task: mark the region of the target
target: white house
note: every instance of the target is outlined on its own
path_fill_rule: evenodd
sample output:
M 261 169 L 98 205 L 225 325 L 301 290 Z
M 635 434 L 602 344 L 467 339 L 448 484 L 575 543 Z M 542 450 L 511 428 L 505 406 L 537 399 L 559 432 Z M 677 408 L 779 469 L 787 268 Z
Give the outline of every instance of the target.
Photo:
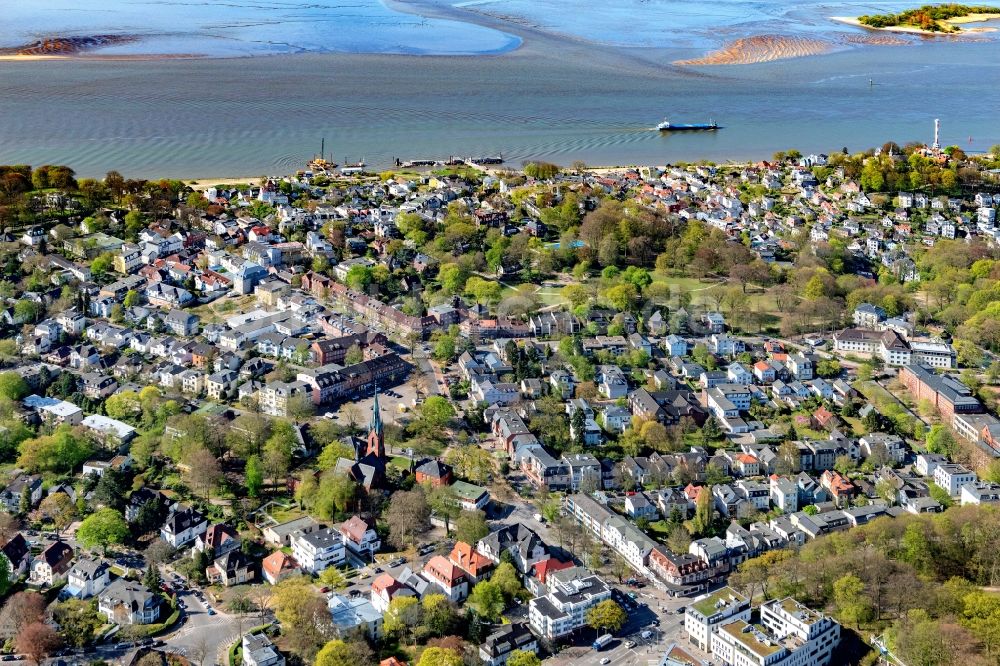
M 169 514 L 162 527 L 160 533 L 162 539 L 173 547 L 177 548 L 193 541 L 207 530 L 208 522 L 197 510 L 189 507 L 178 506 Z
M 335 566 L 343 562 L 346 557 L 346 552 L 343 538 L 340 532 L 327 528 L 308 533 L 294 533 L 291 537 L 292 554 L 302 570 L 311 573 L 318 573 L 331 566 Z
M 86 558 L 77 561 L 70 570 L 67 579 L 67 583 L 63 593 L 77 598 L 84 599 L 100 594 L 110 583 L 110 565 L 99 558 Z
M 160 611 L 160 598 L 140 583 L 119 578 L 100 594 L 98 609 L 109 621 L 119 625 L 141 625 L 154 623 L 159 617 Z
M 339 530 L 346 548 L 356 555 L 360 556 L 367 560 L 372 560 L 374 555 L 379 549 L 382 544 L 374 525 L 358 516 L 354 516 L 340 525 Z

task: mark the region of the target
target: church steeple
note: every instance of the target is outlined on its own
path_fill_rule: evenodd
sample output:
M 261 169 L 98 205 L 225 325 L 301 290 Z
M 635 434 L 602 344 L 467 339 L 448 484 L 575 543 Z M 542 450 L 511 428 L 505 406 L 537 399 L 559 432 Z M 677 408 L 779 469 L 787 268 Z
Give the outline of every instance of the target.
M 386 456 L 383 426 L 380 407 L 378 397 L 378 388 L 376 384 L 373 405 L 373 411 L 367 438 L 367 442 L 366 455 L 373 455 L 380 459 L 385 460 Z

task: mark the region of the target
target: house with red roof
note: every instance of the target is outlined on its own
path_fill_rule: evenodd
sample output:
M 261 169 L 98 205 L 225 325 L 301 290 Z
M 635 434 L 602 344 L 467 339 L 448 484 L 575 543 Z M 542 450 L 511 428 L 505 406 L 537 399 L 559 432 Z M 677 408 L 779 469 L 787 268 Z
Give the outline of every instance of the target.
M 383 573 L 374 580 L 371 587 L 370 598 L 372 605 L 378 612 L 383 613 L 386 611 L 391 601 L 398 596 L 407 596 L 418 597 L 417 593 L 410 587 L 401 582 L 388 573 Z
M 570 561 L 564 562 L 555 558 L 550 558 L 534 564 L 529 571 L 525 579 L 526 587 L 536 597 L 545 595 L 546 591 L 544 588 L 549 575 L 555 572 L 571 568 L 575 565 Z
M 776 373 L 774 367 L 768 362 L 762 360 L 755 363 L 753 367 L 753 373 L 759 382 L 764 383 L 772 383 L 776 378 Z
M 468 596 L 469 588 L 469 579 L 466 572 L 442 556 L 435 556 L 424 566 L 423 573 L 427 580 L 440 589 L 449 600 L 456 602 L 463 600 Z
M 820 485 L 829 491 L 834 502 L 839 506 L 843 506 L 850 501 L 853 497 L 857 495 L 858 489 L 848 478 L 833 470 L 827 470 L 823 472 L 820 481 Z
M 755 456 L 748 453 L 741 453 L 733 457 L 734 467 L 742 477 L 755 476 L 760 475 L 760 460 Z
M 811 416 L 811 425 L 816 428 L 831 431 L 841 425 L 841 421 L 838 416 L 827 410 L 824 406 L 820 406 Z
M 276 551 L 264 559 L 261 564 L 261 569 L 264 579 L 271 584 L 275 585 L 282 580 L 290 576 L 299 572 L 299 566 L 293 557 L 280 551 Z
M 379 666 L 407 666 L 407 662 L 401 661 L 394 657 L 390 657 L 379 662 Z
M 466 573 L 473 584 L 482 579 L 484 575 L 492 569 L 494 564 L 491 560 L 480 553 L 471 545 L 461 541 L 457 541 L 449 556 L 449 561 L 462 569 Z
M 199 552 L 211 549 L 212 558 L 218 558 L 240 547 L 240 538 L 236 531 L 228 525 L 222 523 L 210 525 L 203 534 L 196 537 L 194 548 Z
M 368 560 L 372 559 L 381 546 L 381 541 L 375 529 L 374 523 L 355 515 L 341 525 L 339 529 L 345 545 L 352 553 Z

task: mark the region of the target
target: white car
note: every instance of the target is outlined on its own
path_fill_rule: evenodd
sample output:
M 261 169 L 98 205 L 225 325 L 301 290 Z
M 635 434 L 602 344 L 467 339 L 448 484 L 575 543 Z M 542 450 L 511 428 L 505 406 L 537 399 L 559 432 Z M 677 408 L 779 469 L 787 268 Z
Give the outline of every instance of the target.
M 611 660 L 609 657 L 605 657 L 601 659 L 599 663 L 602 665 L 610 664 Z

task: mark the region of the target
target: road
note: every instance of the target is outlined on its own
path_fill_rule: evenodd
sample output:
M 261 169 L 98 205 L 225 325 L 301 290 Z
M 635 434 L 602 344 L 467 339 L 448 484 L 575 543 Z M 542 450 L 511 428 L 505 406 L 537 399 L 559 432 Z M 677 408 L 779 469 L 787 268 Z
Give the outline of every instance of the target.
M 444 380 L 426 354 L 423 350 L 418 348 L 412 355 L 413 361 L 428 378 L 424 383 L 428 395 L 442 395 L 442 389 L 446 388 L 444 384 Z
M 172 651 L 185 656 L 194 663 L 215 664 L 225 664 L 227 650 L 238 639 L 241 629 L 244 630 L 261 623 L 256 616 L 247 616 L 239 617 L 221 612 L 217 608 L 214 615 L 208 615 L 206 603 L 199 599 L 190 590 L 179 593 L 179 599 L 186 607 L 182 617 L 183 621 L 175 631 L 170 634 L 160 637 Z

